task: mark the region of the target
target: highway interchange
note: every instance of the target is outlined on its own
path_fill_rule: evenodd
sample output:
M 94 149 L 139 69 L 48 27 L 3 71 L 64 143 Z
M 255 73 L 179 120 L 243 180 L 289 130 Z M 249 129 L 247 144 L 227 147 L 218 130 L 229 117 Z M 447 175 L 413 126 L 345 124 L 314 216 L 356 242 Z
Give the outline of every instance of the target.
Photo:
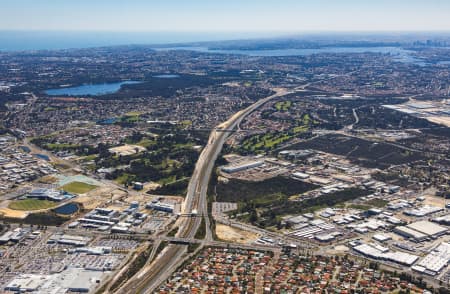
M 221 124 L 211 132 L 208 142 L 201 153 L 190 181 L 186 197 L 182 207 L 182 213 L 175 225 L 179 227 L 176 237 L 184 239 L 193 239 L 201 224 L 203 218 L 206 226 L 206 234 L 200 245 L 208 245 L 213 243 L 207 206 L 207 192 L 209 180 L 214 167 L 215 161 L 221 151 L 229 133 L 222 130 L 233 130 L 246 116 L 272 99 L 293 93 L 285 89 L 279 88 L 274 88 L 275 93 L 265 98 L 258 101 L 233 115 L 225 122 Z M 152 261 L 144 266 L 139 272 L 117 291 L 117 293 L 151 293 L 164 281 L 189 257 L 186 245 L 175 244 L 171 243 L 162 250 L 158 256 Z

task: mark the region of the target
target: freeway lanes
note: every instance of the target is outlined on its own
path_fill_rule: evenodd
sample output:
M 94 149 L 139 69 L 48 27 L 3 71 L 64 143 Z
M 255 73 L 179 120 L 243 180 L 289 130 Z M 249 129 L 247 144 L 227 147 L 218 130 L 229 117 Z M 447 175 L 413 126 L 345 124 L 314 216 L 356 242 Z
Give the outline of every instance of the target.
M 191 214 L 195 212 L 203 216 L 206 224 L 206 236 L 203 244 L 206 244 L 212 240 L 212 234 L 210 230 L 209 220 L 207 208 L 207 192 L 209 180 L 217 157 L 221 151 L 229 132 L 224 132 L 220 130 L 225 129 L 229 130 L 235 128 L 245 117 L 258 108 L 272 99 L 292 93 L 286 89 L 276 88 L 274 94 L 258 101 L 245 109 L 238 112 L 211 132 L 208 142 L 200 155 L 189 184 L 187 194 L 182 207 L 182 214 Z M 124 285 L 117 293 L 152 293 L 157 286 L 169 277 L 172 273 L 183 261 L 186 257 L 187 253 L 187 249 L 185 245 L 169 244 L 156 258 L 150 265 L 146 266 Z M 194 237 L 201 223 L 201 217 L 180 217 L 176 224 L 179 228 L 176 237 L 189 239 Z

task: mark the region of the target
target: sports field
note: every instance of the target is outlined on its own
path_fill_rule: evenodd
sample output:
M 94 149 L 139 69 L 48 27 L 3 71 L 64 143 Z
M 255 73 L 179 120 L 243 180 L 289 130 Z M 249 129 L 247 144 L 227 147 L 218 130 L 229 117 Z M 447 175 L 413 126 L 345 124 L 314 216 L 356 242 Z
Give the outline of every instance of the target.
M 29 199 L 26 199 L 22 200 L 17 200 L 10 203 L 8 207 L 14 210 L 29 211 L 52 208 L 56 206 L 58 202 L 46 201 L 48 200 Z
M 81 194 L 86 193 L 96 188 L 97 188 L 97 186 L 81 182 L 76 181 L 67 184 L 61 187 L 61 189 L 69 193 L 77 194 Z

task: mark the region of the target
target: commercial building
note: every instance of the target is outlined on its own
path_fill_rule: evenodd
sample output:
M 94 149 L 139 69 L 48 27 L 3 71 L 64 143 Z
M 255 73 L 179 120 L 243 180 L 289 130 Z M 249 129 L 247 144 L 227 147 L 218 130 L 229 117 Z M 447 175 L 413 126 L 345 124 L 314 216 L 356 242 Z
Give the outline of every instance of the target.
M 14 292 L 21 293 L 25 292 L 42 293 L 88 293 L 94 290 L 100 283 L 105 274 L 103 271 L 95 271 L 78 268 L 70 268 L 58 273 L 47 275 L 39 275 L 31 274 L 21 275 L 15 278 L 3 288 L 4 290 Z
M 49 280 L 48 276 L 42 275 L 38 275 L 31 274 L 27 275 L 22 275 L 13 279 L 10 283 L 8 283 L 4 289 L 5 291 L 20 292 L 18 293 L 29 292 L 34 292 L 38 291 L 41 286 L 46 282 Z
M 5 232 L 1 237 L 0 235 L 0 244 L 4 244 L 10 242 L 19 242 L 25 238 L 30 231 L 20 228 L 13 229 L 15 230 Z
M 47 243 L 51 244 L 52 243 L 57 243 L 66 245 L 70 245 L 79 247 L 86 246 L 91 239 L 92 238 L 81 236 L 76 236 L 64 234 L 65 235 L 58 234 L 54 234 L 48 239 Z
M 29 198 L 42 200 L 57 201 L 57 202 L 72 198 L 74 196 L 72 195 L 61 191 L 51 190 L 53 189 L 37 188 L 39 189 L 35 189 L 28 193 L 26 197 Z
M 157 200 L 153 200 L 153 201 L 147 204 L 146 207 L 146 208 L 155 210 L 160 211 L 166 212 L 173 213 L 175 206 L 174 204 L 164 203 Z
M 359 244 L 355 246 L 354 245 L 353 249 L 363 255 L 369 257 L 380 260 L 384 260 L 393 262 L 409 266 L 413 265 L 417 261 L 419 257 L 411 254 L 398 251 L 389 251 L 389 249 L 378 245 L 370 244 Z
M 111 226 L 120 221 L 121 216 L 119 211 L 111 209 L 97 208 L 96 209 L 88 213 L 84 216 L 84 218 L 79 219 L 79 222 L 102 226 L 104 225 L 109 226 Z

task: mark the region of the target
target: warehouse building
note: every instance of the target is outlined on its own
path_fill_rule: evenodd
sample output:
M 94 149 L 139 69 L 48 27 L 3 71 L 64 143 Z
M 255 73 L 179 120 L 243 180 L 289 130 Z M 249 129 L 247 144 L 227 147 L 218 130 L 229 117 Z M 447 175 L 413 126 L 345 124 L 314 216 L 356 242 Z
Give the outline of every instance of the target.
M 232 173 L 250 169 L 253 168 L 261 166 L 264 164 L 264 161 L 260 160 L 258 161 L 252 161 L 240 164 L 232 165 L 225 166 L 221 168 L 222 171 L 228 173 Z
M 418 217 L 421 217 L 440 212 L 444 210 L 444 209 L 445 208 L 427 205 L 426 205 L 419 208 L 412 209 L 404 211 L 403 213 L 406 215 Z
M 380 234 L 374 234 L 372 238 L 377 241 L 380 242 L 385 242 L 392 239 L 391 237 L 386 235 Z
M 427 255 L 416 265 L 412 267 L 412 269 L 419 272 L 428 274 L 433 276 L 439 274 L 442 270 L 445 267 L 449 264 L 450 260 L 450 243 L 442 243 L 434 249 Z
M 393 231 L 402 236 L 413 239 L 418 242 L 421 242 L 429 238 L 434 239 L 439 237 L 447 233 L 448 229 L 437 224 L 427 221 L 420 221 L 404 226 L 398 226 Z
M 419 257 L 411 254 L 398 251 L 389 251 L 389 249 L 378 245 L 372 244 L 359 244 L 355 246 L 354 245 L 353 250 L 365 256 L 373 258 L 379 260 L 384 260 L 393 262 L 409 266 L 413 265 L 417 261 Z
M 447 225 L 447 226 L 450 225 L 450 214 L 448 214 L 446 215 L 434 218 L 432 221 L 440 224 Z

